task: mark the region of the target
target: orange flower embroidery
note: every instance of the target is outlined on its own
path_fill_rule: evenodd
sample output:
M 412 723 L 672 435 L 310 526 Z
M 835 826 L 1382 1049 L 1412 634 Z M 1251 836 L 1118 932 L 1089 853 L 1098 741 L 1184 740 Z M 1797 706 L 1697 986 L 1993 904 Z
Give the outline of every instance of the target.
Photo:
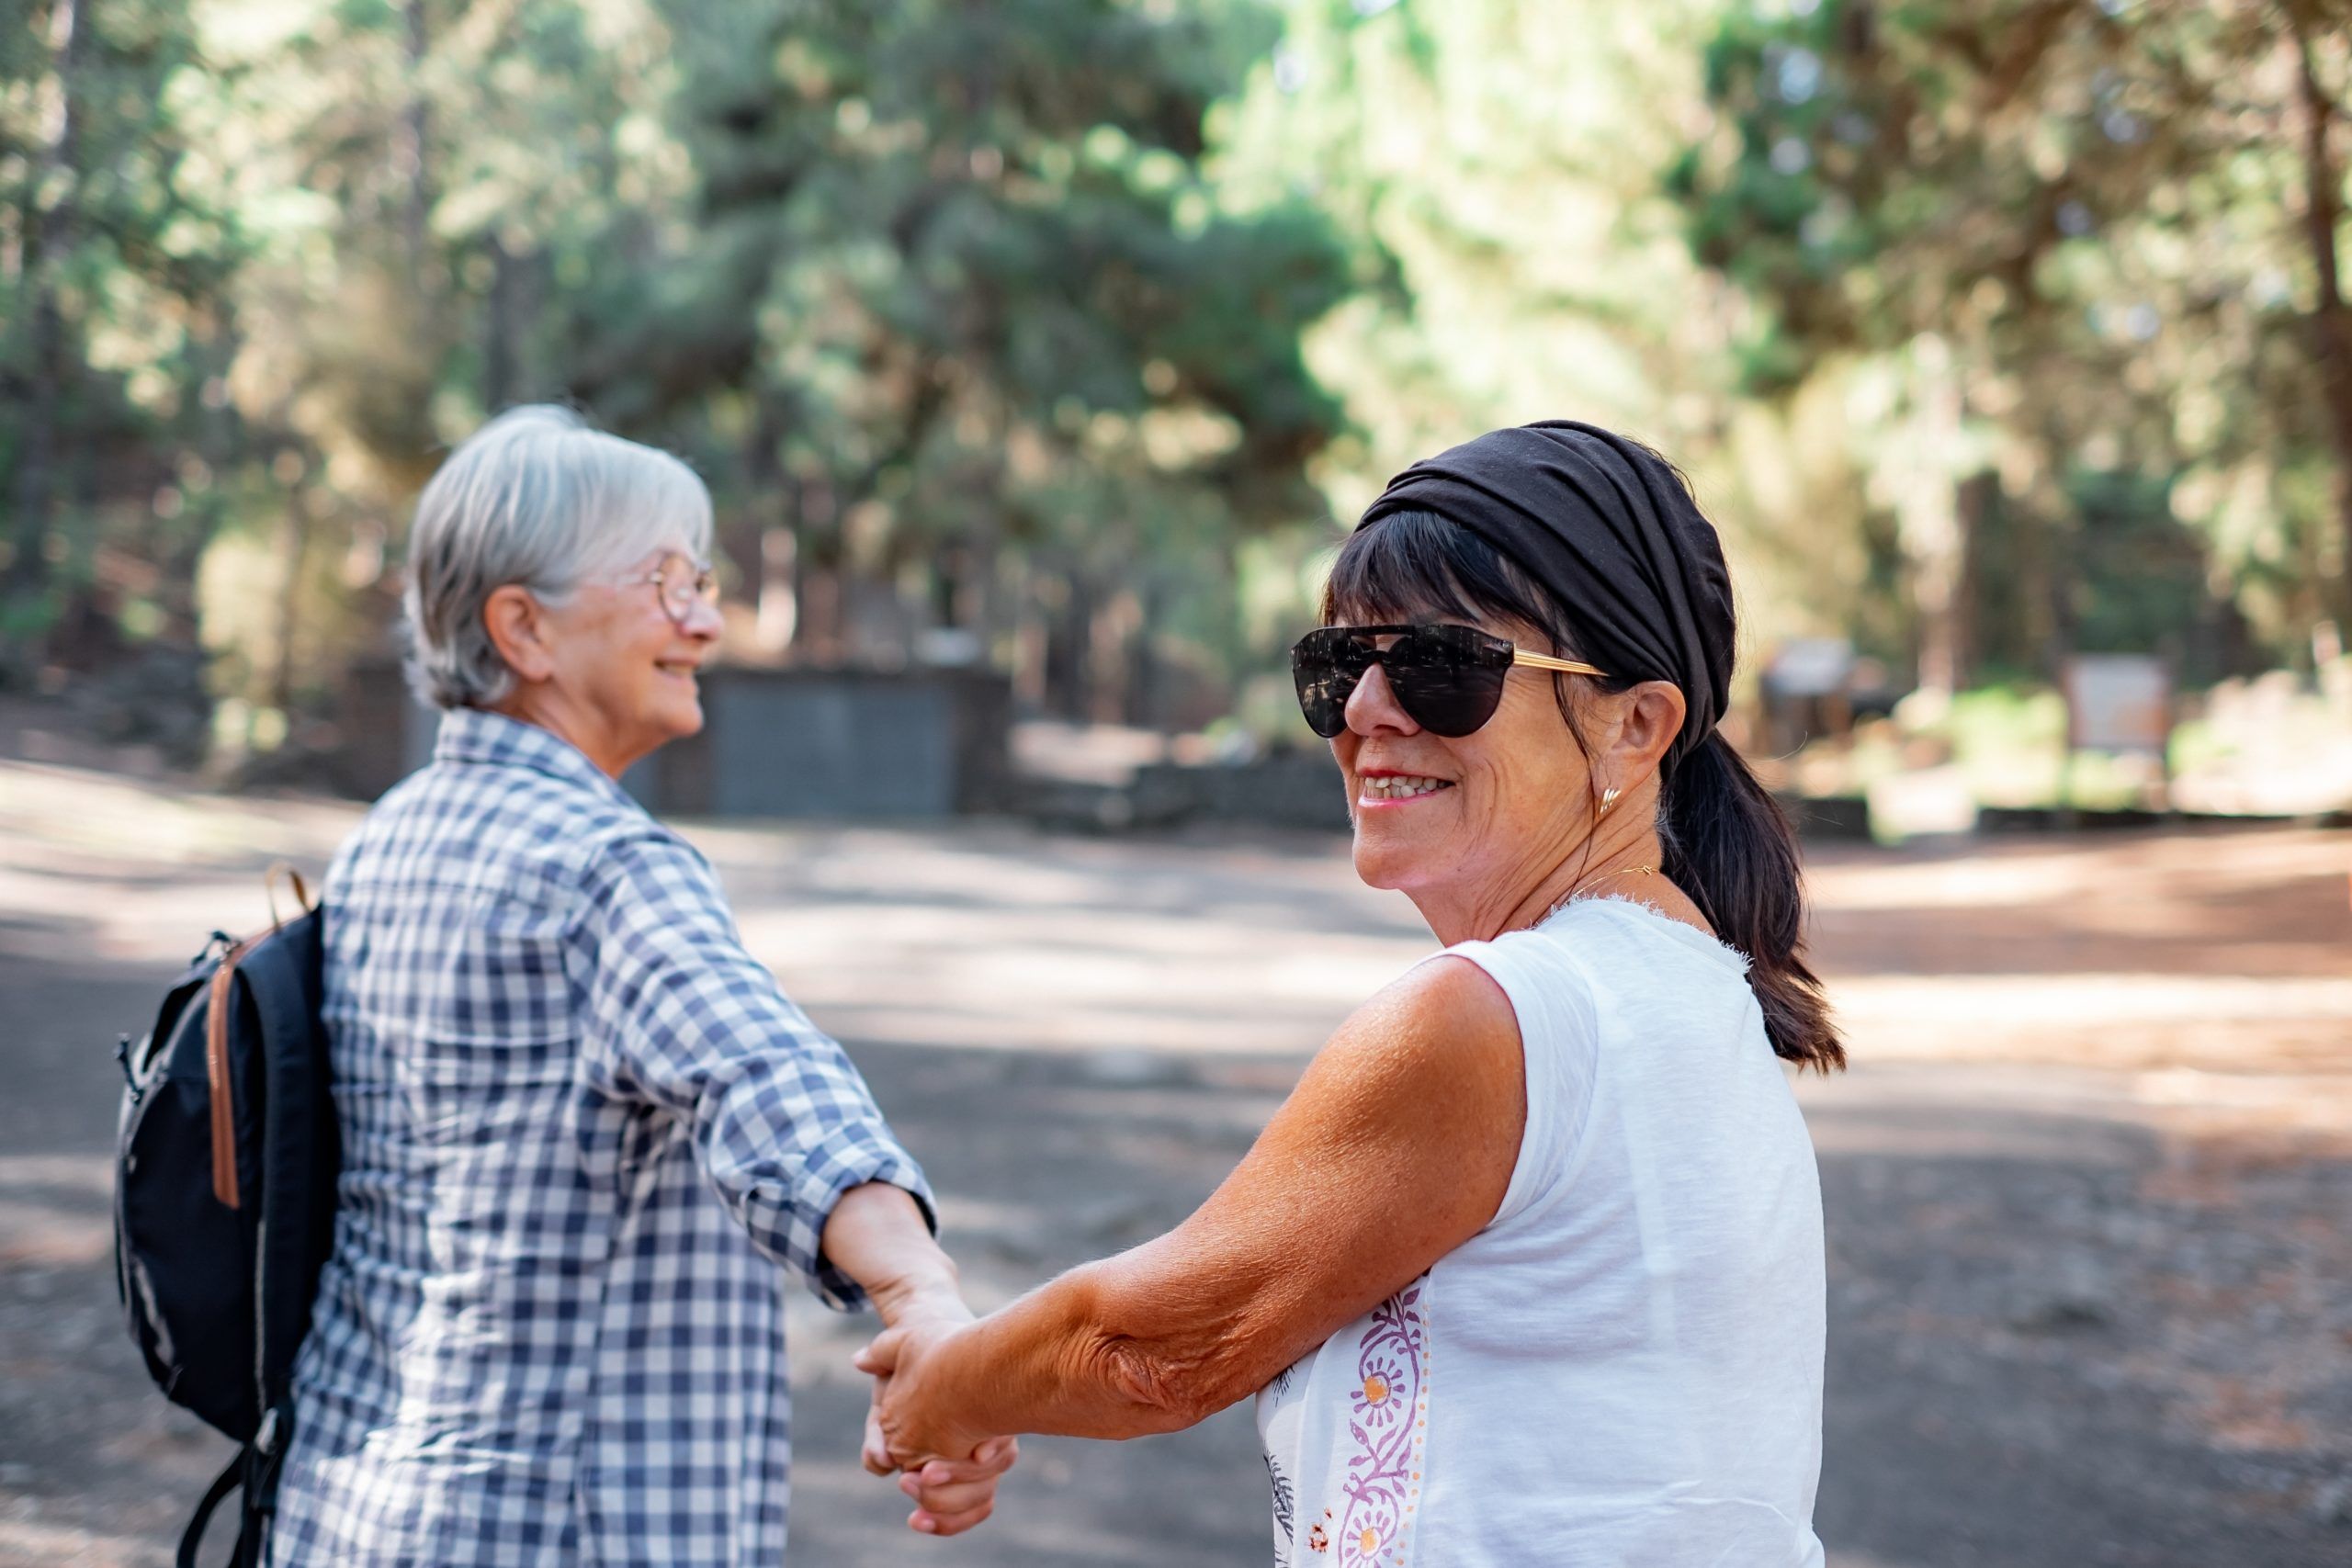
M 1428 1330 L 1421 1304 L 1427 1276 L 1374 1308 L 1359 1343 L 1359 1382 L 1346 1428 L 1353 1441 L 1341 1487 L 1347 1504 L 1338 1519 L 1340 1568 L 1374 1568 L 1380 1554 L 1401 1539 L 1418 1502 L 1417 1478 L 1426 1418 L 1408 1421 L 1408 1414 L 1426 1410 Z

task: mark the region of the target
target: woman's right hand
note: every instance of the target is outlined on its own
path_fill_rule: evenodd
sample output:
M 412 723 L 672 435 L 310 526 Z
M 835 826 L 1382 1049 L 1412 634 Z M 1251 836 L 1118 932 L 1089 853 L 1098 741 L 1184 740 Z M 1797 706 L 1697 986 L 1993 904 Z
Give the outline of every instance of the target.
M 900 1488 L 918 1505 L 909 1527 L 922 1533 L 954 1536 L 984 1521 L 992 1512 L 997 1481 L 1018 1460 L 1017 1438 L 965 1430 L 942 1405 L 944 1360 L 954 1359 L 949 1346 L 967 1326 L 941 1318 L 920 1318 L 889 1327 L 859 1353 L 854 1365 L 876 1378 L 863 1460 L 866 1469 L 878 1475 L 901 1471 Z

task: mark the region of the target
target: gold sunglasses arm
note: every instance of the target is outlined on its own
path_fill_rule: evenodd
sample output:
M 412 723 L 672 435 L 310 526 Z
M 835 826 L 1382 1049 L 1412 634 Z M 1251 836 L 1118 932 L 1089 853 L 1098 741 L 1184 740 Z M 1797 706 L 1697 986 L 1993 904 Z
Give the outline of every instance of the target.
M 1564 660 L 1513 649 L 1512 664 L 1607 679 L 1606 672 L 1588 663 Z

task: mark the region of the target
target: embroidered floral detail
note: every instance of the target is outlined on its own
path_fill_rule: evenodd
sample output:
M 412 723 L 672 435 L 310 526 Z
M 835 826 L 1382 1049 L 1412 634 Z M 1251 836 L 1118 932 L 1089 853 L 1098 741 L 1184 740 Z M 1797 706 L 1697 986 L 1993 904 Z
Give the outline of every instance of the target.
M 1294 1538 L 1294 1495 L 1292 1483 L 1283 1473 L 1272 1454 L 1266 1454 L 1265 1461 L 1272 1486 L 1273 1520 L 1286 1543 Z
M 1307 1540 L 1308 1549 L 1318 1553 L 1328 1551 L 1329 1545 L 1329 1537 L 1324 1523 L 1319 1521 L 1311 1528 Z M 1330 1517 L 1327 1509 L 1326 1519 Z
M 1341 1487 L 1345 1501 L 1339 1529 L 1340 1568 L 1374 1568 L 1383 1551 L 1398 1541 L 1418 1505 L 1418 1482 L 1428 1378 L 1428 1332 L 1421 1303 L 1427 1282 L 1426 1276 L 1374 1309 L 1359 1343 L 1359 1377 L 1347 1426 L 1352 1445 Z

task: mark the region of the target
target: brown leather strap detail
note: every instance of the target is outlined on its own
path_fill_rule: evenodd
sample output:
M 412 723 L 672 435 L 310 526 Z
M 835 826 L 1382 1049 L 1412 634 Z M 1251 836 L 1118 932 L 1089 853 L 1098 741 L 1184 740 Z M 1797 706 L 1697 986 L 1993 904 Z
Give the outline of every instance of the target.
M 233 1210 L 242 1206 L 235 1162 L 233 1088 L 229 1058 L 228 1033 L 235 965 L 244 948 L 241 943 L 224 954 L 210 983 L 206 1023 L 213 1193 L 220 1202 Z
M 274 862 L 265 874 L 265 889 L 269 903 L 273 931 L 280 929 L 283 922 L 277 909 L 277 886 L 281 876 L 290 885 L 299 915 L 316 908 L 316 904 L 300 872 L 288 862 Z

